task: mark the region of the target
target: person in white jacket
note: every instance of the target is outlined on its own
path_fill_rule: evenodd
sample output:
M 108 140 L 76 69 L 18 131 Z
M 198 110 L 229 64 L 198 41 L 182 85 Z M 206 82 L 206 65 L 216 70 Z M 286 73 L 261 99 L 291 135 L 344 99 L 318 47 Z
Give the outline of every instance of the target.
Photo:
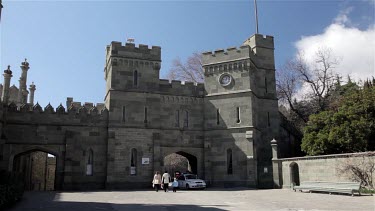
M 165 172 L 162 177 L 163 188 L 166 193 L 168 190 L 169 183 L 171 182 L 171 178 L 168 172 L 169 171 L 165 171 Z
M 159 188 L 160 190 L 161 180 L 161 176 L 159 172 L 157 171 L 156 171 L 152 182 L 153 184 L 154 189 L 155 187 L 156 192 L 158 192 Z

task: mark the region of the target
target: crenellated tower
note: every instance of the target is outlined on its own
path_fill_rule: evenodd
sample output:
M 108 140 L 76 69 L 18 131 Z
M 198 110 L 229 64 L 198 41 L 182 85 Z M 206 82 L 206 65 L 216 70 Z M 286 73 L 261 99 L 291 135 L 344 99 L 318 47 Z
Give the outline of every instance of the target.
M 205 127 L 206 131 L 205 144 L 211 148 L 207 152 L 207 158 L 216 159 L 220 157 L 228 162 L 222 163 L 213 163 L 207 161 L 206 165 L 215 171 L 211 175 L 223 175 L 216 179 L 229 184 L 238 183 L 253 187 L 272 187 L 272 173 L 271 152 L 269 141 L 278 136 L 279 117 L 275 81 L 274 46 L 273 36 L 264 36 L 260 34 L 255 34 L 249 38 L 238 48 L 232 47 L 225 50 L 220 49 L 203 53 L 203 65 L 205 76 L 205 87 L 207 94 L 205 98 Z M 227 170 L 228 174 L 222 174 L 219 172 Z M 230 168 L 228 163 L 229 156 L 231 161 Z M 233 166 L 239 166 L 236 170 Z M 218 141 L 216 137 L 221 137 Z
M 159 78 L 159 74 L 161 61 L 161 48 L 158 46 L 152 46 L 151 49 L 146 45 L 140 44 L 137 48 L 134 43 L 126 43 L 123 45 L 119 42 L 110 42 L 112 43 L 106 47 L 106 56 L 105 79 L 107 83 L 106 90 L 122 90 L 147 91 L 154 90 L 157 86 Z
M 119 42 L 111 42 L 111 44 L 106 47 L 106 66 L 104 70 L 106 83 L 106 90 L 105 103 L 110 112 L 110 122 L 121 122 L 121 116 L 124 105 L 130 103 L 123 99 L 129 99 L 128 94 L 147 93 L 159 89 L 159 73 L 161 65 L 161 48 L 158 46 L 153 46 L 150 48 L 146 45 L 140 44 L 137 48 L 134 43 L 126 43 L 123 45 Z M 143 108 L 139 107 L 139 112 L 144 113 Z M 139 124 L 143 125 L 144 121 L 140 119 Z

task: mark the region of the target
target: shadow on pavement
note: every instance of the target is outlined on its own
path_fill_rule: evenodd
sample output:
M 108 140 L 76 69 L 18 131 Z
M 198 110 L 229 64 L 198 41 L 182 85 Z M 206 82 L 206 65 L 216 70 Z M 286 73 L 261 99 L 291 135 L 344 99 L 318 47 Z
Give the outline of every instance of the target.
M 59 198 L 59 192 L 26 192 L 23 198 L 18 202 L 12 206 L 4 210 L 13 211 L 33 211 L 37 210 L 66 211 L 66 210 L 73 211 L 82 211 L 105 210 L 115 210 L 148 211 L 152 210 L 159 211 L 185 211 L 189 210 L 208 211 L 217 211 L 228 210 L 226 209 L 221 209 L 216 207 L 223 207 L 223 205 L 201 205 L 179 204 L 138 204 L 134 203 L 126 204 L 111 203 L 95 202 L 83 202 L 61 201 Z

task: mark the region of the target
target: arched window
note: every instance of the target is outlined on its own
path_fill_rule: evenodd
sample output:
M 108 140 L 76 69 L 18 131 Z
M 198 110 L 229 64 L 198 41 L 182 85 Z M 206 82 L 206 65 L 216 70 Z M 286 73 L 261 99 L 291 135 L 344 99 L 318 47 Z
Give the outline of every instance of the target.
M 188 128 L 189 126 L 189 112 L 187 111 L 185 111 L 184 126 L 184 127 Z
M 218 108 L 216 111 L 216 121 L 217 125 L 220 125 L 220 111 Z
M 236 123 L 240 123 L 241 122 L 240 115 L 240 107 L 237 107 L 236 111 L 237 115 L 236 114 L 237 118 Z
M 126 108 L 124 105 L 122 108 L 122 122 L 126 122 Z
M 147 123 L 148 121 L 148 115 L 147 117 L 148 113 L 148 108 L 146 107 L 144 107 L 144 123 Z
M 134 147 L 133 149 L 131 149 L 130 167 L 130 175 L 136 175 L 137 159 L 137 151 Z
M 227 149 L 227 174 L 229 175 L 233 174 L 233 164 L 232 151 L 231 149 Z
M 90 148 L 87 152 L 87 156 L 86 171 L 86 175 L 91 176 L 93 175 L 93 150 L 91 149 Z
M 180 124 L 179 121 L 180 123 L 179 110 L 176 110 L 175 113 L 175 127 L 179 127 L 180 125 Z
M 133 84 L 134 86 L 138 86 L 138 72 L 136 69 L 133 73 Z

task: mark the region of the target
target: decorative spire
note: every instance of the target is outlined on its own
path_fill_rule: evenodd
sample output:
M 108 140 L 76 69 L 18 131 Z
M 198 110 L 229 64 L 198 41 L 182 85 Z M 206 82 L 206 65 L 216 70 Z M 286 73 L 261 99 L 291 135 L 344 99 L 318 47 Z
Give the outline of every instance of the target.
M 35 85 L 33 81 L 31 85 L 30 84 L 30 89 L 35 89 L 36 86 Z
M 29 63 L 28 63 L 26 58 L 25 57 L 25 61 L 21 63 L 21 67 L 29 69 Z
M 4 73 L 9 74 L 10 74 L 11 76 L 12 72 L 10 69 L 10 65 L 8 65 L 8 67 L 5 71 L 4 69 Z

